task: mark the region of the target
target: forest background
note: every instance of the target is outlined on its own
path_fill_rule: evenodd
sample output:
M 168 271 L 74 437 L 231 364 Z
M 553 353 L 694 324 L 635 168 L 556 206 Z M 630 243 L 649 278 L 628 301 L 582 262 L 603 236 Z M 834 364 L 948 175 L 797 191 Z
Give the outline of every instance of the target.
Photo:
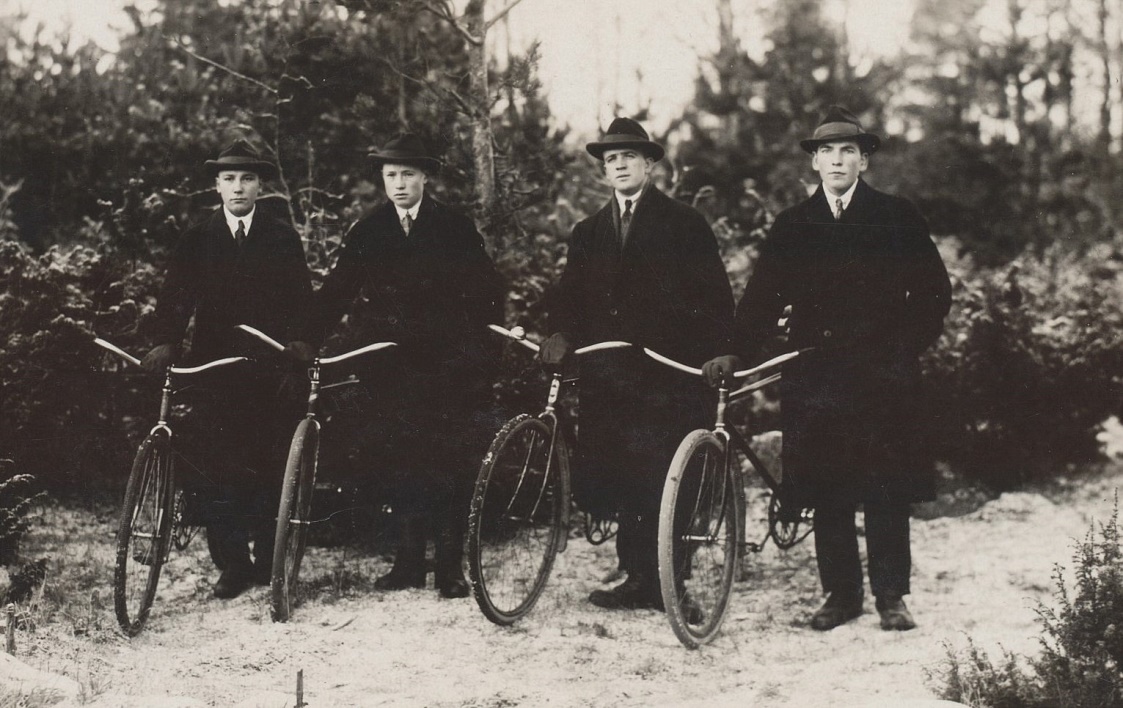
M 152 420 L 156 381 L 118 368 L 91 344 L 95 333 L 134 352 L 146 352 L 161 264 L 184 226 L 218 201 L 199 167 L 235 137 L 246 137 L 281 164 L 267 204 L 298 228 L 318 283 L 352 222 L 382 197 L 365 153 L 402 129 L 418 132 L 447 162 L 434 187 L 439 197 L 472 212 L 510 288 L 506 321 L 542 333 L 544 303 L 563 266 L 570 228 L 604 201 L 607 191 L 582 147 L 587 138 L 556 119 L 537 76 L 540 48 L 510 42 L 511 12 L 545 0 L 145 0 L 127 8 L 130 23 L 113 52 L 42 26 L 29 33 L 25 16 L 0 10 L 0 371 L 0 454 L 7 474 L 32 473 L 41 488 L 61 498 L 117 497 L 135 444 Z M 658 177 L 664 189 L 704 211 L 717 235 L 738 294 L 774 215 L 806 194 L 814 176 L 797 146 L 829 104 L 844 103 L 885 139 L 866 176 L 873 185 L 911 198 L 926 215 L 953 277 L 955 303 L 944 335 L 924 361 L 936 419 L 927 441 L 948 476 L 1002 492 L 1102 460 L 1097 434 L 1120 412 L 1123 395 L 1123 88 L 1123 6 L 1109 0 L 918 0 L 901 36 L 884 37 L 894 52 L 860 51 L 847 35 L 846 0 L 700 0 L 695 4 L 714 34 L 711 50 L 698 56 L 694 97 L 671 115 L 614 95 L 610 111 L 589 106 L 603 126 L 617 112 L 648 122 L 671 156 Z M 530 409 L 542 394 L 534 368 L 514 355 L 494 394 L 504 407 Z M 764 402 L 745 414 L 768 426 L 776 408 Z M 576 81 L 604 58 L 571 67 Z M 633 84 L 660 80 L 637 71 Z M 362 335 L 342 332 L 333 347 Z

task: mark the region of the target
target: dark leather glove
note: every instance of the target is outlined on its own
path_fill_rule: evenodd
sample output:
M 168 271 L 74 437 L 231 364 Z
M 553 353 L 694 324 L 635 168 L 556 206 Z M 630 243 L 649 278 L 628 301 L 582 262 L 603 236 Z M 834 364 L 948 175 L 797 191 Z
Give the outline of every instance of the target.
M 734 355 L 726 355 L 713 358 L 702 365 L 703 378 L 709 386 L 716 388 L 723 384 L 728 386 L 733 383 L 732 373 L 743 368 L 740 358 Z
M 141 366 L 147 371 L 154 373 L 164 373 L 168 367 L 174 363 L 178 358 L 180 354 L 180 348 L 174 344 L 162 344 L 154 347 L 147 353 L 141 361 Z
M 304 363 L 310 362 L 316 357 L 318 350 L 310 344 L 302 341 L 294 341 L 288 343 L 282 352 L 283 356 L 287 357 L 297 362 Z
M 545 368 L 556 369 L 562 366 L 573 350 L 572 342 L 567 334 L 563 332 L 559 332 L 550 336 L 540 347 L 538 357 Z

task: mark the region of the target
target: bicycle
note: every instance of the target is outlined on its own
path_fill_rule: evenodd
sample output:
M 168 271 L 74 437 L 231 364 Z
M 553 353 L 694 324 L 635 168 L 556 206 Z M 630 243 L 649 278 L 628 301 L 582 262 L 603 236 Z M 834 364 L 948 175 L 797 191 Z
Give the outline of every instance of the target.
M 114 609 L 119 624 L 127 636 L 136 636 L 143 629 L 154 601 L 159 578 L 172 546 L 182 552 L 198 530 L 185 522 L 186 503 L 183 491 L 176 486 L 175 461 L 178 454 L 172 446 L 173 431 L 169 422 L 173 394 L 173 377 L 187 376 L 248 360 L 241 356 L 217 359 L 194 367 L 169 366 L 165 371 L 158 420 L 138 447 L 127 483 L 116 536 L 117 549 L 114 576 Z M 133 365 L 140 366 L 140 360 L 104 339 L 94 338 L 96 344 Z
M 321 427 L 319 405 L 321 392 L 334 387 L 358 384 L 358 380 L 353 378 L 321 387 L 321 373 L 323 369 L 364 354 L 396 346 L 395 342 L 378 342 L 332 357 L 317 357 L 309 364 L 308 375 L 310 383 L 305 416 L 298 424 L 290 443 L 276 521 L 276 527 L 270 586 L 272 619 L 276 622 L 285 622 L 290 618 L 294 604 L 294 593 L 305 548 L 310 525 L 319 521 L 311 518 L 312 503 L 319 453 L 319 435 Z M 283 351 L 284 345 L 258 330 L 246 325 L 238 325 L 239 329 L 259 339 L 277 351 Z
M 562 371 L 553 371 L 544 410 L 536 415 L 522 413 L 508 420 L 494 438 L 482 462 L 475 485 L 469 517 L 469 571 L 474 597 L 483 614 L 496 625 L 509 626 L 531 611 L 545 587 L 556 556 L 567 548 L 570 512 L 570 438 L 560 420 L 557 407 L 563 379 Z M 526 338 L 521 326 L 510 329 L 488 324 L 489 329 L 537 353 L 540 347 Z M 604 523 L 586 519 L 585 536 L 593 545 L 605 542 L 613 535 Z M 629 342 L 607 341 L 575 349 L 576 356 L 604 350 L 630 347 Z
M 724 421 L 728 404 L 781 379 L 778 371 L 731 392 L 724 384 L 718 388 L 714 428 L 694 430 L 685 436 L 672 458 L 662 492 L 658 529 L 658 557 L 660 589 L 668 619 L 678 639 L 689 648 L 697 648 L 712 640 L 722 625 L 743 549 L 759 553 L 770 537 L 779 548 L 787 550 L 803 540 L 814 527 L 810 511 L 784 508 L 780 477 L 768 469 L 737 430 Z M 762 541 L 745 541 L 745 521 L 744 472 L 740 463 L 734 464 L 737 454 L 742 455 L 771 492 L 767 515 L 767 530 Z M 736 380 L 770 371 L 802 354 L 796 350 L 771 359 L 755 367 L 732 374 Z M 645 353 L 653 359 L 685 373 L 701 376 L 702 370 L 676 362 L 645 347 Z

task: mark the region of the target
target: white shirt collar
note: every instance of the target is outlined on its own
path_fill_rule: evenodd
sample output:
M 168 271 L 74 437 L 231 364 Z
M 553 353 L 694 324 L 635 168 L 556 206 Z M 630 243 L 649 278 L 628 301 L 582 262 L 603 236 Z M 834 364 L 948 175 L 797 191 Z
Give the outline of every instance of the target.
M 399 223 L 403 218 L 408 213 L 412 221 L 416 222 L 420 206 L 423 198 L 407 210 L 399 207 L 395 204 L 394 206 L 398 217 Z
M 856 189 L 857 185 L 860 180 L 856 180 L 845 193 L 841 197 L 837 197 L 828 190 L 824 184 L 823 191 L 832 212 L 833 213 L 835 209 L 835 200 L 841 198 L 843 206 L 843 212 L 847 209 Z
M 256 212 L 256 204 L 248 214 L 239 217 L 232 214 L 224 205 L 223 208 L 225 219 L 232 236 L 236 233 L 239 220 L 243 223 L 246 234 L 250 232 L 252 222 Z

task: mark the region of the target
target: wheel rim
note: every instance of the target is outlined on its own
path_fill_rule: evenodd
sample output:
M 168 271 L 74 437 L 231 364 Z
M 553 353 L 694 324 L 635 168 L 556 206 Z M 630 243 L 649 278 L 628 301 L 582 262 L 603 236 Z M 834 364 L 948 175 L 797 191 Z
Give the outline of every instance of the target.
M 272 584 L 273 588 L 273 618 L 278 621 L 286 621 L 291 614 L 299 572 L 306 544 L 317 462 L 318 440 L 316 426 L 304 421 L 296 433 L 291 459 L 296 461 L 297 466 L 291 474 L 287 473 L 278 515 L 278 530 L 276 535 Z
M 672 614 L 672 625 L 680 639 L 688 646 L 695 647 L 712 639 L 723 621 L 736 569 L 740 540 L 738 508 L 741 499 L 732 470 L 727 469 L 720 445 L 710 437 L 700 437 L 678 468 L 672 507 L 673 527 L 665 532 L 669 546 L 671 574 L 669 587 L 664 588 L 664 602 L 671 601 L 667 611 Z
M 549 427 L 538 419 L 524 418 L 500 433 L 485 459 L 473 501 L 470 535 L 470 570 L 479 606 L 493 622 L 509 624 L 529 612 L 543 590 L 553 563 L 562 531 L 563 480 L 568 462 L 565 444 L 557 444 L 551 452 Z
M 145 441 L 131 474 L 118 531 L 118 553 L 115 574 L 115 605 L 119 622 L 127 634 L 134 635 L 143 627 L 153 602 L 162 565 L 168 552 L 171 523 L 172 478 L 172 464 L 166 440 L 150 439 Z

